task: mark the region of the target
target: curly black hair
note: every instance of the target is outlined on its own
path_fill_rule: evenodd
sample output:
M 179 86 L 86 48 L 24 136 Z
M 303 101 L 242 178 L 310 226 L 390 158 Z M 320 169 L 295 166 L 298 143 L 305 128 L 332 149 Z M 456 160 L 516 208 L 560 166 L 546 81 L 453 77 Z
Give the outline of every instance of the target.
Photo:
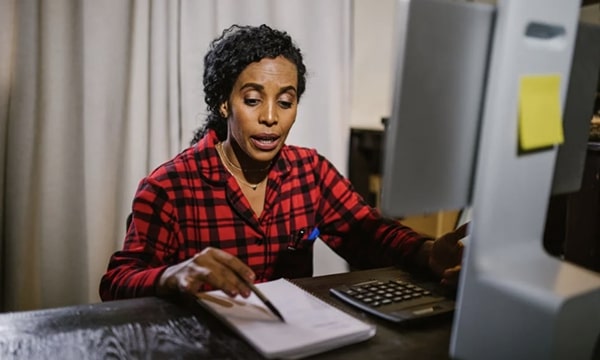
M 299 100 L 305 89 L 306 83 L 306 69 L 300 49 L 295 45 L 291 37 L 285 32 L 277 30 L 264 24 L 259 26 L 246 26 L 234 25 L 224 30 L 221 36 L 212 41 L 209 50 L 204 59 L 204 72 L 203 79 L 205 100 L 209 114 L 203 126 L 196 130 L 190 145 L 197 143 L 211 128 L 215 130 L 220 140 L 224 140 L 227 135 L 227 120 L 220 115 L 219 108 L 222 103 L 228 100 L 234 84 L 241 72 L 251 63 L 258 62 L 264 58 L 275 58 L 281 55 L 296 65 L 297 71 L 297 95 Z

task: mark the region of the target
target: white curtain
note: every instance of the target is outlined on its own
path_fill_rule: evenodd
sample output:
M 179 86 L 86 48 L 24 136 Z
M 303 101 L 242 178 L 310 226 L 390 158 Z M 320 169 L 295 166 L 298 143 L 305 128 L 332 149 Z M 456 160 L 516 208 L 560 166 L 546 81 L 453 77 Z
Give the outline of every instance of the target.
M 188 145 L 194 130 L 203 122 L 205 114 L 202 86 L 203 57 L 211 40 L 230 24 L 267 24 L 289 32 L 303 51 L 309 74 L 307 90 L 301 101 L 299 115 L 288 142 L 317 148 L 344 173 L 346 168 L 350 104 L 351 4 L 350 0 L 260 0 L 129 0 L 0 0 L 0 212 L 0 285 L 2 310 L 26 310 L 100 301 L 97 294 L 99 280 L 113 251 L 121 246 L 131 199 L 141 177 Z M 325 262 L 338 260 L 326 257 Z

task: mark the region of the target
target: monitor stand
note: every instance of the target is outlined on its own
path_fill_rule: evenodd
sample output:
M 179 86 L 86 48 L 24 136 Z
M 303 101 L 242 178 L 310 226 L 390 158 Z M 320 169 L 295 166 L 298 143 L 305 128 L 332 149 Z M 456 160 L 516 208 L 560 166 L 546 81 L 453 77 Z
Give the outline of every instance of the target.
M 560 74 L 560 103 L 564 106 L 579 14 L 579 2 L 570 0 L 507 0 L 498 2 L 482 121 L 472 200 L 473 218 L 469 244 L 465 255 L 458 296 L 458 305 L 453 328 L 450 353 L 455 359 L 600 359 L 600 274 L 552 257 L 543 250 L 543 236 L 546 211 L 551 191 L 557 145 L 526 152 L 519 150 L 518 116 L 519 102 L 518 93 L 520 77 L 524 75 Z

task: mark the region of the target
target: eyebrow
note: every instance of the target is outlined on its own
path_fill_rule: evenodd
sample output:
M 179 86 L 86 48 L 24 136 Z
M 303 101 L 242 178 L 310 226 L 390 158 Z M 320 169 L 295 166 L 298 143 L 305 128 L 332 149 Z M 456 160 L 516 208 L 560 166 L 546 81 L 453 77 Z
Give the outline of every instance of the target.
M 247 88 L 252 88 L 260 91 L 264 90 L 264 86 L 260 84 L 251 82 L 249 82 L 241 86 L 240 90 L 243 90 Z M 287 92 L 291 90 L 296 93 L 297 93 L 297 91 L 295 87 L 291 85 L 287 86 L 285 86 L 281 88 L 280 87 L 279 94 L 281 94 Z

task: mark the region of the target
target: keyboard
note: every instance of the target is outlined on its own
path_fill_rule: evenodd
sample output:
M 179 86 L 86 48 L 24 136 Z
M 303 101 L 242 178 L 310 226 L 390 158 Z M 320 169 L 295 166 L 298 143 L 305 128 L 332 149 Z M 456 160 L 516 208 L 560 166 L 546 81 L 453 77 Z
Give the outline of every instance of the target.
M 377 317 L 385 320 L 397 323 L 449 313 L 455 310 L 455 302 L 437 283 L 419 282 L 412 281 L 409 276 L 400 275 L 396 276 L 377 276 L 372 279 L 351 284 L 334 287 L 329 290 L 332 295 L 346 303 Z

